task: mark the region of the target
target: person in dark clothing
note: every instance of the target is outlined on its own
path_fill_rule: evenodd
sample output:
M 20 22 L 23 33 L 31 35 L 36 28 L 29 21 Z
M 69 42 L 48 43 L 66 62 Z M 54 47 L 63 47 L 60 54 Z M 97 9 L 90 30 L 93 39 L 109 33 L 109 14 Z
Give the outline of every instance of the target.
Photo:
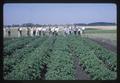
M 22 35 L 22 28 L 18 28 L 18 30 L 20 34 L 21 37 Z
M 35 28 L 33 31 L 33 35 L 35 36 L 36 32 Z
M 9 27 L 8 31 L 8 35 L 10 38 L 11 34 L 11 31 Z
M 39 30 L 39 36 L 41 36 L 41 30 Z
M 31 29 L 27 28 L 27 36 L 30 36 L 30 30 Z
M 45 27 L 43 28 L 42 29 L 43 36 L 47 35 L 46 34 L 46 28 Z
M 72 34 L 72 31 L 70 26 L 69 29 L 69 34 Z
M 70 29 L 69 34 L 71 34 L 72 33 Z
M 50 26 L 49 29 L 49 34 L 50 36 L 52 32 Z
M 80 33 L 81 29 L 79 27 L 78 31 L 78 35 L 82 35 Z
M 74 33 L 76 36 L 77 34 L 77 28 L 75 26 Z

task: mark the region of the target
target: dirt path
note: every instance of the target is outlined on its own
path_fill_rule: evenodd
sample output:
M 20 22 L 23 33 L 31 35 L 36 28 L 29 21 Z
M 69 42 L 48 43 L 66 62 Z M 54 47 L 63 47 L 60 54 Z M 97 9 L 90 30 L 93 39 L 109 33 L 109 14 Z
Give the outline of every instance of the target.
M 90 76 L 86 73 L 80 65 L 79 57 L 76 56 L 75 49 L 74 45 L 73 45 L 69 43 L 68 46 L 70 55 L 71 54 L 72 54 L 74 66 L 75 70 L 74 69 L 75 75 L 75 80 L 91 80 Z
M 51 48 L 54 48 L 54 44 L 56 40 L 56 39 L 57 38 L 53 39 L 52 44 L 51 42 L 50 46 L 48 46 L 47 50 L 44 56 L 47 57 L 42 59 L 45 61 L 50 59 L 50 54 L 52 53 L 53 49 Z M 42 70 L 41 68 L 40 79 L 41 80 L 46 80 L 45 75 L 47 72 L 47 70 L 48 66 L 46 66 L 50 63 L 44 63 L 42 64 L 43 68 Z
M 96 42 L 108 50 L 113 51 L 111 52 L 117 53 L 117 47 L 111 44 L 110 45 L 110 41 L 106 39 L 98 38 L 87 38 L 89 39 Z
M 69 51 L 70 55 L 71 53 L 73 58 L 74 63 L 75 73 L 75 80 L 91 80 L 90 76 L 84 71 L 82 67 L 81 68 L 79 61 L 80 63 L 79 59 L 75 54 L 74 49 L 70 46 L 72 45 L 68 45 L 68 46 L 70 50 Z
M 75 56 L 74 59 L 75 72 L 75 76 L 76 80 L 91 80 L 90 76 L 84 71 L 83 71 L 81 66 L 80 68 L 79 62 L 79 58 Z

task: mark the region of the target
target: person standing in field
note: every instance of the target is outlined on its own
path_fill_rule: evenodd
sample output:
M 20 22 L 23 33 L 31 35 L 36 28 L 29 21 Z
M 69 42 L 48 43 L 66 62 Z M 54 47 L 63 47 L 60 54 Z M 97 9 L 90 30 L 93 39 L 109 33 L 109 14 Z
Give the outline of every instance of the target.
M 35 27 L 36 32 L 35 35 L 36 36 L 38 36 L 38 29 L 39 28 Z
M 64 33 L 66 37 L 69 33 L 69 29 L 66 27 L 64 27 Z
M 55 29 L 55 36 L 57 36 L 59 31 L 59 28 L 57 26 Z
M 6 37 L 6 28 L 4 27 L 3 29 L 4 33 L 4 37 Z
M 33 35 L 33 27 L 31 27 L 30 29 L 31 33 L 30 31 L 32 37 Z
M 82 27 L 82 30 L 84 34 L 85 28 L 86 27 Z
M 54 25 L 51 29 L 52 34 L 54 37 L 54 33 L 55 29 L 54 31 Z
M 18 29 L 18 37 L 21 37 L 22 35 L 22 28 L 20 26 Z
M 31 28 L 27 27 L 27 36 L 30 36 L 30 29 Z
M 34 26 L 33 31 L 33 36 L 37 35 L 36 34 L 36 30 Z
M 9 26 L 8 31 L 8 37 L 12 36 L 11 35 L 11 30 Z
M 64 36 L 67 36 L 67 31 L 65 27 L 64 28 Z
M 82 31 L 79 27 L 78 29 L 78 35 L 81 35 L 81 31 Z
M 74 30 L 74 34 L 77 35 L 77 27 L 75 25 Z
M 39 36 L 41 36 L 41 32 L 42 28 L 40 27 L 39 26 L 38 31 Z
M 42 29 L 43 36 L 45 36 L 46 28 L 44 26 Z
M 72 34 L 72 29 L 70 25 L 69 28 L 69 34 Z
M 49 32 L 49 36 L 51 36 L 52 32 L 51 29 L 51 25 L 49 25 L 48 32 Z
M 80 34 L 82 37 L 83 32 L 84 31 L 80 30 Z

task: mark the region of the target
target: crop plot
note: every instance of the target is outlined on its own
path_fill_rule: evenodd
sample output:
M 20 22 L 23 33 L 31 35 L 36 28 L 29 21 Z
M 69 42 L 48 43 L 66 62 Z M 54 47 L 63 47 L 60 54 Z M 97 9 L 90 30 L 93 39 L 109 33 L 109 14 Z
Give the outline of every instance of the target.
M 60 36 L 50 37 L 44 36 L 46 37 L 32 37 L 12 38 L 4 39 L 4 65 L 3 63 L 4 79 L 7 80 L 113 80 L 117 79 L 117 60 L 116 53 L 114 53 L 101 46 L 95 42 L 90 40 L 87 38 L 78 36 L 70 35 L 66 37 Z

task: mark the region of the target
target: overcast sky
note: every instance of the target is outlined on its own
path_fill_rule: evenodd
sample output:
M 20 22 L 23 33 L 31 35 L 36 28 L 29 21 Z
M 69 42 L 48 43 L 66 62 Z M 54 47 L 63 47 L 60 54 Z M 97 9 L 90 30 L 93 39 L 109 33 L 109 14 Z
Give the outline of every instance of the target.
M 12 4 L 8 3 L 10 4 L 4 4 L 3 14 L 4 16 L 4 25 L 19 24 L 25 23 L 46 24 L 65 24 L 70 23 L 68 24 L 77 23 L 83 23 L 100 22 L 115 22 L 116 24 L 117 17 L 116 13 L 117 15 L 116 5 L 114 4 L 95 4 L 97 3 L 91 4 L 80 4 L 76 3 L 72 4 L 68 3 L 64 4 L 62 3 L 56 4 L 58 3 L 49 3 L 33 4 L 34 3 L 28 4 Z

